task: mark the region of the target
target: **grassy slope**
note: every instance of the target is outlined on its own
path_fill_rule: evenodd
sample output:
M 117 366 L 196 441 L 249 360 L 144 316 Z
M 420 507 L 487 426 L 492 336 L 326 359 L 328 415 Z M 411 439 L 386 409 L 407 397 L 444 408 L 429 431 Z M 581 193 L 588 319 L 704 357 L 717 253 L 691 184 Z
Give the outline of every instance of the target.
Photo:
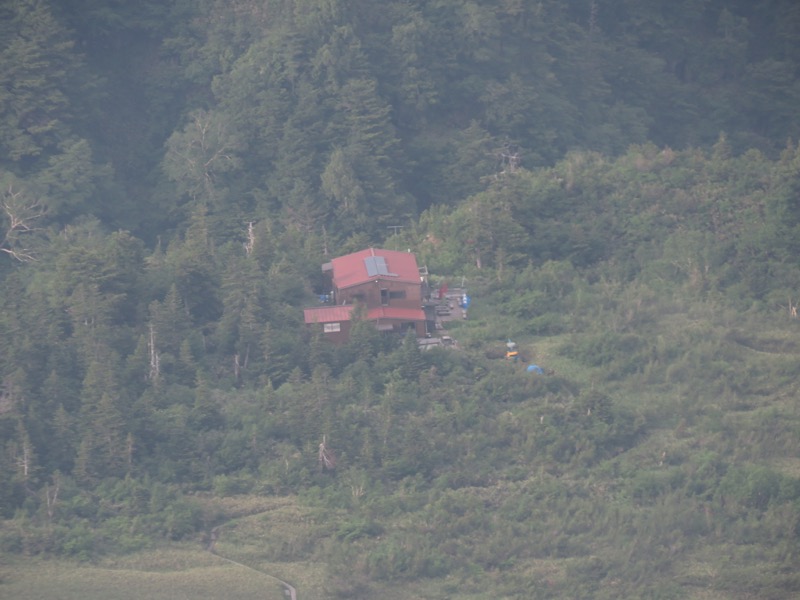
M 541 597 L 634 598 L 646 589 L 649 595 L 700 600 L 739 600 L 747 598 L 790 598 L 800 589 L 790 562 L 798 555 L 784 536 L 779 549 L 772 542 L 780 528 L 798 517 L 786 505 L 760 513 L 719 503 L 718 494 L 691 492 L 693 478 L 709 455 L 726 467 L 764 466 L 788 478 L 800 475 L 800 442 L 795 438 L 800 418 L 794 383 L 800 348 L 794 341 L 798 323 L 777 316 L 752 322 L 701 320 L 689 314 L 664 314 L 648 327 L 669 360 L 654 359 L 629 377 L 609 377 L 609 366 L 587 366 L 565 350 L 575 339 L 570 335 L 518 339 L 525 355 L 584 389 L 598 387 L 613 397 L 615 403 L 647 420 L 647 434 L 633 447 L 588 469 L 572 462 L 551 472 L 547 463 L 532 463 L 528 475 L 509 479 L 502 474 L 489 486 L 448 489 L 452 497 L 478 498 L 483 506 L 497 507 L 496 524 L 529 531 L 531 546 L 566 540 L 571 549 L 538 553 L 522 544 L 522 553 L 489 570 L 456 570 L 444 578 L 365 583 L 353 568 L 354 581 L 348 581 L 350 565 L 331 570 L 326 565 L 336 553 L 336 531 L 349 519 L 358 518 L 357 510 L 312 508 L 293 498 L 238 497 L 212 500 L 229 520 L 221 529 L 216 551 L 222 556 L 294 584 L 301 600 L 341 597 L 379 597 L 391 600 L 516 597 L 526 589 L 542 592 Z M 227 563 L 201 550 L 200 543 L 142 553 L 90 566 L 55 562 L 18 560 L 3 568 L 0 596 L 19 598 L 224 598 L 283 597 L 282 587 L 265 575 Z M 568 507 L 547 499 L 534 501 L 530 520 L 541 519 L 541 527 L 513 521 L 502 511 L 547 486 L 567 495 Z M 428 507 L 399 513 L 383 524 L 386 538 L 393 533 L 419 531 Z M 470 351 L 480 352 L 503 341 L 487 341 L 479 323 L 462 324 L 454 333 Z M 467 530 L 453 543 L 472 547 L 499 543 Z M 382 540 L 361 539 L 353 543 L 366 554 Z M 531 406 L 516 405 L 512 412 L 547 409 L 533 401 Z M 496 417 L 510 420 L 511 410 Z M 686 339 L 698 339 L 694 345 L 684 346 Z
M 284 598 L 283 587 L 272 579 L 244 567 L 233 565 L 195 548 L 175 547 L 135 555 L 112 561 L 103 561 L 97 565 L 79 564 L 52 560 L 18 559 L 2 567 L 2 583 L 0 587 L 0 597 L 21 600 L 38 600 L 42 598 L 57 598 L 61 600 L 92 600 L 96 599 L 135 600 L 146 598 L 153 600 L 198 600 L 226 598 L 230 600 L 260 598 L 275 600 Z
M 532 468 L 528 478 L 511 482 L 501 477 L 492 487 L 459 489 L 454 493 L 482 498 L 485 506 L 511 504 L 541 486 L 550 484 L 583 493 L 593 515 L 582 525 L 580 512 L 551 520 L 554 536 L 574 525 L 581 552 L 561 558 L 520 558 L 507 567 L 473 576 L 461 572 L 445 578 L 375 588 L 372 592 L 387 598 L 488 598 L 507 593 L 510 597 L 528 581 L 554 586 L 553 597 L 571 597 L 571 585 L 598 561 L 609 573 L 583 597 L 636 597 L 644 589 L 657 595 L 705 600 L 753 598 L 791 598 L 800 588 L 789 563 L 798 553 L 787 546 L 776 550 L 770 530 L 791 524 L 781 517 L 797 518 L 786 504 L 759 514 L 743 504 L 731 509 L 716 493 L 692 491 L 706 456 L 714 456 L 724 468 L 766 467 L 786 477 L 798 476 L 800 414 L 793 384 L 800 349 L 794 341 L 798 324 L 779 314 L 748 323 L 746 318 L 712 316 L 707 320 L 688 313 L 670 313 L 657 318 L 654 336 L 672 339 L 678 350 L 673 361 L 644 366 L 638 373 L 620 379 L 608 378 L 608 367 L 589 367 L 574 359 L 564 350 L 571 335 L 518 339 L 524 355 L 584 388 L 601 388 L 611 395 L 618 406 L 630 410 L 648 422 L 647 434 L 632 448 L 589 469 L 572 466 L 554 476 L 544 467 Z M 387 532 L 412 528 L 418 515 L 410 514 L 386 525 Z M 648 488 L 673 479 L 676 483 L 647 494 Z M 459 333 L 469 346 L 470 329 L 465 324 Z M 686 336 L 702 340 L 684 347 Z M 478 342 L 475 351 L 485 350 L 486 342 Z M 467 542 L 482 543 L 479 537 Z
M 794 383 L 800 352 L 796 339 L 799 324 L 782 313 L 748 322 L 747 315 L 709 316 L 708 320 L 686 313 L 658 316 L 654 336 L 677 337 L 698 327 L 705 343 L 679 349 L 683 354 L 673 364 L 649 365 L 634 375 L 617 380 L 607 377 L 608 367 L 587 367 L 563 352 L 572 335 L 539 338 L 516 338 L 525 357 L 584 387 L 599 387 L 613 396 L 615 403 L 645 417 L 649 432 L 634 448 L 585 472 L 571 469 L 559 477 L 592 489 L 594 506 L 621 507 L 623 516 L 617 532 L 595 526 L 585 540 L 587 557 L 520 561 L 507 573 L 517 578 L 560 583 L 580 575 L 589 559 L 598 558 L 611 564 L 610 575 L 588 597 L 637 597 L 626 592 L 642 573 L 626 573 L 624 565 L 615 565 L 620 577 L 614 577 L 614 559 L 624 555 L 615 545 L 630 545 L 629 561 L 635 562 L 636 554 L 653 555 L 653 570 L 645 576 L 655 582 L 663 579 L 663 596 L 702 600 L 756 598 L 793 598 L 800 588 L 792 563 L 798 556 L 798 539 L 787 541 L 783 552 L 774 551 L 770 529 L 794 526 L 799 506 L 770 509 L 761 517 L 742 507 L 724 510 L 716 497 L 693 498 L 678 485 L 647 500 L 630 498 L 637 479 L 664 479 L 693 472 L 703 453 L 714 454 L 725 467 L 765 467 L 790 479 L 800 476 L 800 408 Z M 708 533 L 690 540 L 691 524 L 682 535 L 670 530 L 682 521 L 702 521 Z M 535 477 L 519 485 L 536 486 L 542 479 Z M 598 511 L 599 519 L 608 512 Z

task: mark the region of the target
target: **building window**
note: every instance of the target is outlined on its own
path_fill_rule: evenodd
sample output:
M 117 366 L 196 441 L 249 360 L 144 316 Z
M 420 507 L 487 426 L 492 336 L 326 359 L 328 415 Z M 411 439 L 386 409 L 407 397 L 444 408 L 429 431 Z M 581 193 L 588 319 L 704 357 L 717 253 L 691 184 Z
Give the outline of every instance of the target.
M 399 290 L 397 291 L 390 291 L 389 294 L 389 298 L 392 299 L 405 299 L 406 297 L 406 291 L 404 290 Z
M 337 322 L 333 323 L 324 323 L 323 328 L 324 333 L 333 333 L 341 331 L 341 323 Z
M 385 305 L 384 306 L 389 304 L 389 291 L 388 289 L 382 288 L 380 292 L 381 294 L 381 305 Z

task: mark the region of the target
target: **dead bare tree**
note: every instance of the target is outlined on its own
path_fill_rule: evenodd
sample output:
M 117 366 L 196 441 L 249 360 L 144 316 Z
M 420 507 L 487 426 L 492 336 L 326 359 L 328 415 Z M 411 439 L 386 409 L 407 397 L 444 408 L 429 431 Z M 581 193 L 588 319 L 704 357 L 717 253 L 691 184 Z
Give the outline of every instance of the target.
M 59 471 L 56 471 L 52 476 L 52 485 L 45 484 L 43 491 L 45 497 L 46 509 L 48 517 L 48 523 L 51 523 L 54 516 L 61 484 Z
M 245 251 L 247 256 L 251 256 L 252 253 L 255 246 L 256 238 L 254 226 L 254 222 L 250 221 L 248 224 L 247 233 L 247 241 L 244 245 Z
M 152 323 L 149 326 L 149 334 L 148 349 L 150 360 L 150 367 L 148 379 L 158 383 L 160 372 L 160 357 L 156 347 L 155 329 Z
M 234 353 L 234 380 L 238 383 L 241 375 L 242 365 L 240 361 L 240 357 L 239 353 Z
M 326 436 L 323 435 L 323 439 L 319 446 L 318 458 L 321 468 L 329 470 L 335 469 L 336 463 L 336 458 L 332 451 L 327 447 Z
M 798 302 L 793 300 L 790 294 L 788 301 L 788 305 L 779 304 L 779 308 L 783 310 L 784 308 L 788 313 L 790 318 L 794 319 L 798 318 Z
M 507 140 L 501 146 L 494 151 L 495 157 L 501 170 L 494 176 L 497 178 L 508 173 L 515 173 L 521 165 L 522 158 L 517 147 Z
M 221 173 L 228 172 L 238 167 L 239 161 L 236 152 L 239 148 L 238 140 L 228 130 L 224 121 L 216 114 L 201 110 L 193 113 L 191 122 L 180 132 L 173 134 L 167 142 L 167 152 L 165 156 L 165 167 L 169 178 L 182 184 L 186 193 L 194 199 L 203 198 L 210 200 L 217 200 L 217 179 Z
M 20 262 L 28 262 L 36 260 L 32 250 L 24 242 L 26 237 L 39 229 L 35 224 L 46 215 L 46 210 L 38 200 L 29 198 L 20 190 L 15 190 L 14 185 L 10 183 L 0 199 L 0 206 L 3 212 L 2 240 L 0 240 L 0 250 Z

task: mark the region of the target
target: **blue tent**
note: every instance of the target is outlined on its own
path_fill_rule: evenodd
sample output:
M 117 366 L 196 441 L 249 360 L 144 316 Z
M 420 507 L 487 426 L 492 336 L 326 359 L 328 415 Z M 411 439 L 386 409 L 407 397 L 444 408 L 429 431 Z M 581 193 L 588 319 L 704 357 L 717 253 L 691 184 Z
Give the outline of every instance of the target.
M 527 372 L 531 373 L 544 374 L 544 372 L 542 368 L 537 365 L 533 364 L 532 364 L 527 367 Z

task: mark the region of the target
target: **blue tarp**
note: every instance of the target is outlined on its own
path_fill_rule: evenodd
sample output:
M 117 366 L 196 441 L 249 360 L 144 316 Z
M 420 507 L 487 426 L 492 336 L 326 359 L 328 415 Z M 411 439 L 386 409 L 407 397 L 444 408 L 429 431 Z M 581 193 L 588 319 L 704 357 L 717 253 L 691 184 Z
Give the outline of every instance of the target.
M 542 368 L 537 365 L 533 364 L 527 367 L 527 372 L 540 374 L 544 374 L 544 372 Z

